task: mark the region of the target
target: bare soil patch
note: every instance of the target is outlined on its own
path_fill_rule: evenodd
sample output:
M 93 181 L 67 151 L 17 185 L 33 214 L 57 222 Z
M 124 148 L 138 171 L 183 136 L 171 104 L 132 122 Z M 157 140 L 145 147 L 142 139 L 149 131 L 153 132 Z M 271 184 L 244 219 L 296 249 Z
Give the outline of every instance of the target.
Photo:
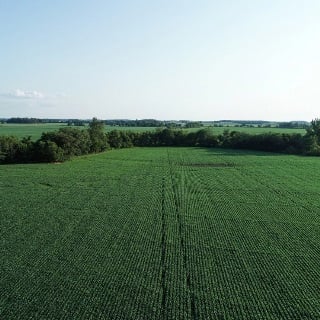
M 231 163 L 183 163 L 182 165 L 186 166 L 195 167 L 210 167 L 214 168 L 227 167 L 235 167 L 235 164 Z

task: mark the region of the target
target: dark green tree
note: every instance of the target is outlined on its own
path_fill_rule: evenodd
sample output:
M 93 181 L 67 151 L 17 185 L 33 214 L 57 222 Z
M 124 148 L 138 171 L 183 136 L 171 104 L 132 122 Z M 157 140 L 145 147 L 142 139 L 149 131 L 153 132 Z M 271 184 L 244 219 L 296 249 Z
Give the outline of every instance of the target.
M 196 134 L 196 144 L 203 147 L 214 147 L 218 145 L 218 139 L 212 132 L 209 128 L 205 128 L 207 129 L 202 129 L 197 131 Z
M 317 119 L 312 120 L 310 125 L 306 130 L 307 132 L 304 138 L 305 153 L 311 155 L 320 155 L 320 119 L 316 118 Z
M 35 146 L 34 158 L 36 162 L 62 162 L 68 159 L 68 158 L 65 154 L 63 149 L 60 147 L 54 142 L 49 140 L 45 141 L 43 141 L 39 139 L 36 143 Z
M 40 141 L 44 142 L 48 142 L 50 141 L 55 143 L 58 147 L 62 149 L 65 159 L 69 159 L 70 157 L 75 156 L 86 154 L 90 152 L 91 142 L 89 134 L 86 130 L 81 130 L 74 128 L 68 127 L 64 127 L 66 128 L 61 128 L 57 131 L 53 132 L 47 132 L 42 134 Z
M 107 141 L 107 137 L 104 131 L 104 123 L 96 118 L 93 118 L 89 125 L 88 131 L 91 143 L 90 151 L 96 153 L 96 152 L 100 152 L 106 150 L 109 146 Z

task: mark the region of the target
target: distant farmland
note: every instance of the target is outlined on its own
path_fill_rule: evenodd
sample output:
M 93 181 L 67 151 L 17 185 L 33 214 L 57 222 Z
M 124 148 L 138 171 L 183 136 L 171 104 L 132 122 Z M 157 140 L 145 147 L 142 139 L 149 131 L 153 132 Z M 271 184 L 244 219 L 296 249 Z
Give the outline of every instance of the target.
M 59 128 L 68 126 L 64 123 L 45 123 L 43 124 L 0 124 L 0 135 L 11 135 L 16 136 L 20 138 L 30 136 L 34 140 L 40 138 L 42 132 L 59 130 Z M 269 132 L 278 133 L 299 133 L 304 134 L 306 129 L 297 129 L 275 128 L 270 128 L 264 127 L 260 128 L 256 127 L 229 127 L 209 127 L 215 134 L 221 134 L 225 130 L 245 132 L 253 134 L 265 133 Z M 158 129 L 155 127 L 127 127 L 105 126 L 106 132 L 113 130 L 120 130 L 143 131 L 152 131 Z M 202 128 L 207 128 L 205 127 L 197 127 L 199 128 L 183 129 L 190 131 L 196 131 Z M 75 127 L 81 129 L 85 127 Z
M 276 319 L 320 319 L 320 163 L 318 158 L 199 148 L 132 148 L 85 156 L 62 164 L 0 165 L 0 223 L 1 233 L 0 254 L 0 319 L 219 319 L 267 320 Z
M 43 132 L 52 131 L 58 130 L 60 128 L 67 127 L 67 123 L 45 123 L 43 124 L 0 124 L 0 135 L 11 135 L 16 136 L 20 138 L 24 137 L 31 136 L 33 140 L 39 139 Z M 106 132 L 117 129 L 118 130 L 146 131 L 155 130 L 157 129 L 154 127 L 125 127 L 105 126 Z M 86 128 L 85 126 L 78 126 L 74 127 L 80 129 Z

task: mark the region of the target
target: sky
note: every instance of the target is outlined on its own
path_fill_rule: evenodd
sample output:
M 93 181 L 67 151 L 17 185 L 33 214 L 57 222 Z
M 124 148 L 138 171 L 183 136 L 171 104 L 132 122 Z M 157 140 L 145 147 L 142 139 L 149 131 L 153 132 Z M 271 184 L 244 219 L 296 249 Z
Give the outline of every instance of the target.
M 54 0 L 0 0 L 0 117 L 77 118 L 85 119 L 96 117 L 103 119 L 139 119 L 150 118 L 162 120 L 215 120 L 228 119 L 289 121 L 294 120 L 310 120 L 320 116 L 320 0 L 314 0 L 144 0 Z

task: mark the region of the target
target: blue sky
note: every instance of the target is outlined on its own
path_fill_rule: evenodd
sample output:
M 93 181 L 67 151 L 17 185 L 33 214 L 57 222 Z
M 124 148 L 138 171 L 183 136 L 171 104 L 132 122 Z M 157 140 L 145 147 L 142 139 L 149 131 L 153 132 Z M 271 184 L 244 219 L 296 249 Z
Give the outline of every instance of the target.
M 320 115 L 320 0 L 230 0 L 220 1 L 210 0 L 130 1 L 32 0 L 0 0 L 0 117 L 24 116 L 33 117 L 78 118 L 140 118 L 208 120 L 229 119 L 300 120 L 310 120 Z

